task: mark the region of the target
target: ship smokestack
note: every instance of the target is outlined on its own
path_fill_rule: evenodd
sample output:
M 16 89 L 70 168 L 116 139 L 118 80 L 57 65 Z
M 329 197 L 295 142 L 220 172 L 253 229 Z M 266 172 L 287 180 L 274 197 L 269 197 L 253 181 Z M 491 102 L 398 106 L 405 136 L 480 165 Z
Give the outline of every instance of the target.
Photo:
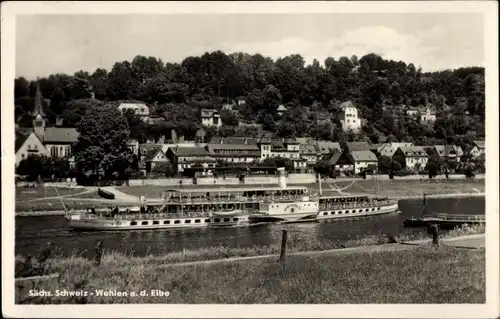
M 284 167 L 279 167 L 278 169 L 277 167 L 278 175 L 279 175 L 278 179 L 278 183 L 280 188 L 285 189 L 287 188 L 286 182 L 285 169 Z

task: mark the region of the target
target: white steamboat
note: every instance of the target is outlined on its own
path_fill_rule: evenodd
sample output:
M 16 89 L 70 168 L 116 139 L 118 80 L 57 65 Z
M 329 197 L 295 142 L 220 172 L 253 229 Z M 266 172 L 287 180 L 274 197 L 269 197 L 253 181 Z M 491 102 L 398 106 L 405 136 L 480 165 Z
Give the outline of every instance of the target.
M 397 201 L 373 196 L 321 196 L 321 183 L 320 187 L 320 196 L 311 193 L 306 186 L 287 186 L 284 168 L 278 168 L 279 180 L 279 186 L 267 187 L 184 189 L 169 190 L 164 192 L 161 199 L 146 201 L 143 197 L 139 203 L 130 203 L 140 206 L 116 208 L 112 211 L 81 214 L 70 214 L 66 216 L 69 226 L 76 230 L 134 230 L 242 226 L 252 223 L 269 222 L 297 222 L 383 214 L 391 213 L 398 210 Z

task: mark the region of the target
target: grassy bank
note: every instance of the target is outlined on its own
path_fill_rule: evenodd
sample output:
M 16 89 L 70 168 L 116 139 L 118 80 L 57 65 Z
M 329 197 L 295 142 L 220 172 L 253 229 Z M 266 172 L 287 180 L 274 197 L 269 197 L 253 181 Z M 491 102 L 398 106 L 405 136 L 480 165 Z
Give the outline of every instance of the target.
M 409 251 L 356 253 L 334 256 L 289 256 L 285 269 L 273 259 L 258 260 L 169 268 L 159 268 L 152 264 L 116 261 L 111 256 L 99 267 L 84 259 L 74 258 L 55 262 L 61 278 L 38 282 L 33 285 L 16 283 L 16 303 L 23 303 L 197 303 L 417 303 L 485 303 L 485 250 L 465 250 L 443 247 L 436 249 L 429 247 L 421 247 Z M 41 297 L 29 298 L 28 289 L 36 289 L 54 292 L 58 289 L 93 291 L 97 289 L 109 289 L 128 292 L 146 290 L 149 294 L 152 288 L 170 292 L 168 297 L 142 296 L 103 297 L 95 294 L 84 297 Z

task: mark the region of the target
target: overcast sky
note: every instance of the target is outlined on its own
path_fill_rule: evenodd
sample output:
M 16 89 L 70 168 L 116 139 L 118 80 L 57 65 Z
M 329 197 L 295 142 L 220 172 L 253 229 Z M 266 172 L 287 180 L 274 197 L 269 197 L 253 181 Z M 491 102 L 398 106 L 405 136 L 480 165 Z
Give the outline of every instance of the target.
M 485 64 L 483 28 L 483 20 L 480 14 L 455 13 L 451 14 L 328 14 L 294 14 L 160 15 L 46 15 L 18 16 L 16 23 L 16 76 L 23 76 L 30 79 L 55 73 L 73 73 L 81 69 L 92 72 L 98 67 L 109 69 L 115 62 L 133 59 L 135 55 L 155 56 L 166 62 L 180 62 L 187 56 L 200 55 L 208 51 L 222 50 L 227 53 L 237 52 L 258 53 L 275 58 L 299 52 L 309 63 L 315 58 L 322 62 L 329 56 L 337 58 L 355 54 L 359 57 L 372 51 L 388 59 L 400 60 L 420 66 L 427 71 Z

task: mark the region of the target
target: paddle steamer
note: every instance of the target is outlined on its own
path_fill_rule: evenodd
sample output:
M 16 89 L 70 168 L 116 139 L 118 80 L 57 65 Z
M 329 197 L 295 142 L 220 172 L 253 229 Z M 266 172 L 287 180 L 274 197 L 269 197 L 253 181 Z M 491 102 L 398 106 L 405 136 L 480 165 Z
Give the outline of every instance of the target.
M 116 208 L 111 211 L 82 214 L 68 214 L 66 218 L 70 227 L 77 230 L 130 230 L 153 229 L 170 229 L 187 228 L 241 226 L 253 223 L 272 222 L 292 222 L 311 221 L 391 213 L 398 210 L 397 201 L 373 196 L 321 196 L 321 194 L 313 193 L 305 186 L 287 186 L 284 168 L 278 168 L 279 178 L 279 185 L 271 187 L 185 189 L 166 190 L 163 194 L 161 200 L 148 201 L 142 198 L 139 206 Z

